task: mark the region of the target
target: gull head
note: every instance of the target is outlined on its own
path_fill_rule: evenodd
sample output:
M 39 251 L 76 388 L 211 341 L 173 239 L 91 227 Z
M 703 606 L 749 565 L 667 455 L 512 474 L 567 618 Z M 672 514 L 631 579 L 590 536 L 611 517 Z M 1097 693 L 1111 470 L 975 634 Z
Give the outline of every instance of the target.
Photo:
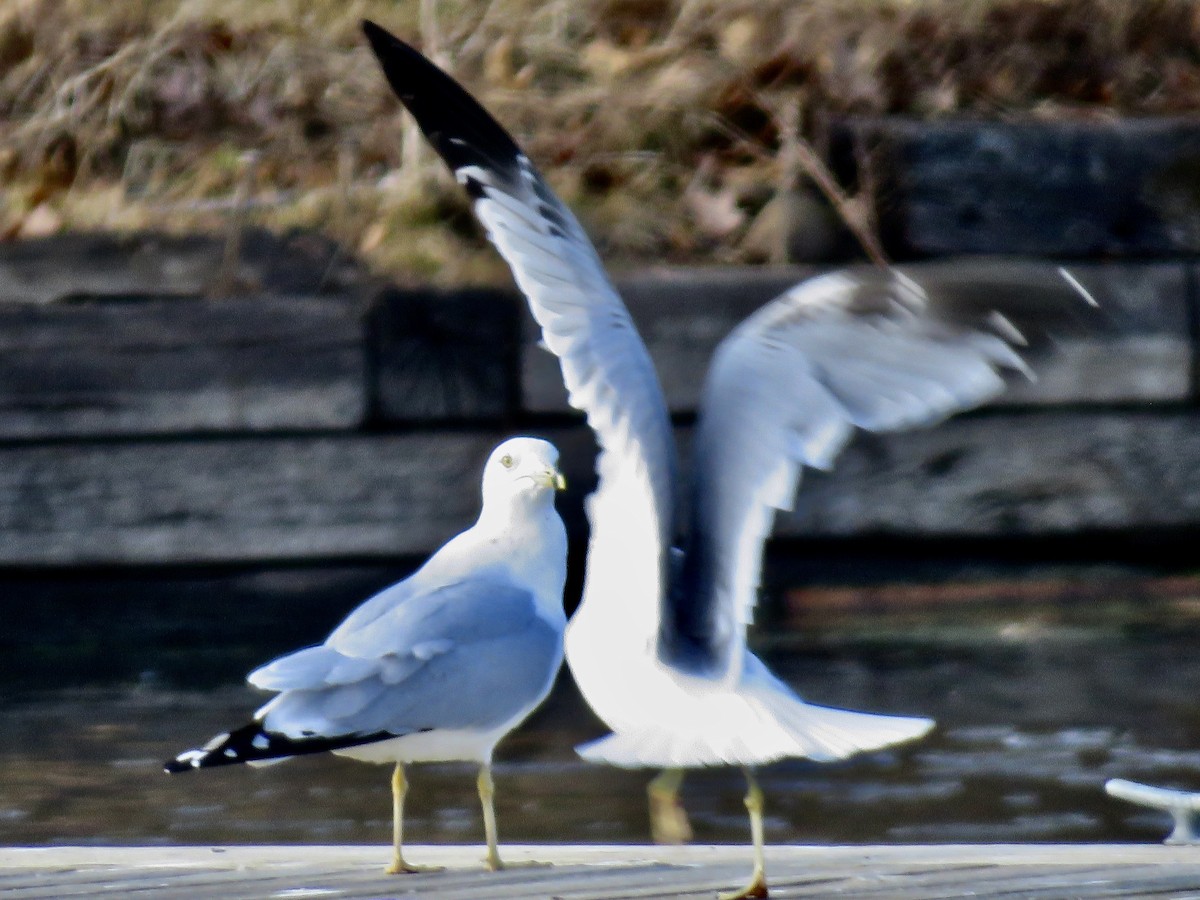
M 565 489 L 565 480 L 557 467 L 559 452 L 550 442 L 528 437 L 517 437 L 504 442 L 493 450 L 484 468 L 482 489 L 484 505 L 510 505 L 517 502 L 549 501 L 555 491 Z

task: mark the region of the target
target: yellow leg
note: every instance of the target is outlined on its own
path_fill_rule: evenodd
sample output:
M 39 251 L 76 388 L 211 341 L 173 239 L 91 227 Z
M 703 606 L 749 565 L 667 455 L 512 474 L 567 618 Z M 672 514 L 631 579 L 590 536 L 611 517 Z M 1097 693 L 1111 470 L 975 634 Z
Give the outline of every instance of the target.
M 763 817 L 764 802 L 762 792 L 755 780 L 752 769 L 746 768 L 745 773 L 748 785 L 748 791 L 744 802 L 749 814 L 754 852 L 754 866 L 750 881 L 745 887 L 737 891 L 720 895 L 718 900 L 745 900 L 745 898 L 767 898 L 769 894 L 765 876 Z
M 487 850 L 484 862 L 487 868 L 492 871 L 511 868 L 538 867 L 548 866 L 552 864 L 531 860 L 515 862 L 505 862 L 501 860 L 498 850 L 498 835 L 494 803 L 494 783 L 492 777 L 490 763 L 484 763 L 480 768 L 477 784 L 483 813 Z
M 440 871 L 442 867 L 424 866 L 417 866 L 407 863 L 403 858 L 402 848 L 403 840 L 403 811 L 404 799 L 407 792 L 407 784 L 403 764 L 397 762 L 392 777 L 393 815 L 393 844 L 394 854 L 392 863 L 385 869 L 385 874 L 409 874 L 421 872 Z
M 656 844 L 677 845 L 687 843 L 692 837 L 692 831 L 685 811 L 679 800 L 679 792 L 684 776 L 683 769 L 666 769 L 650 782 L 647 789 L 649 804 L 651 835 Z
M 484 861 L 487 868 L 492 871 L 497 871 L 505 867 L 498 853 L 498 840 L 494 801 L 494 783 L 492 777 L 490 764 L 485 763 L 480 767 L 477 783 L 479 796 L 482 808 L 487 848 L 486 856 Z

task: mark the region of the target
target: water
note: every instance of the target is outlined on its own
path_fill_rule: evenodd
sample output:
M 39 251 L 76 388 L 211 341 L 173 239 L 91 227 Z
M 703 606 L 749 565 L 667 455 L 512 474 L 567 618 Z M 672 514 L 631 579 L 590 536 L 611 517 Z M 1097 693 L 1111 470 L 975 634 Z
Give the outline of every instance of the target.
M 1171 628 L 1119 621 L 1048 621 L 1029 615 L 983 622 L 816 628 L 777 639 L 763 653 L 777 672 L 813 701 L 884 711 L 931 715 L 940 721 L 936 734 L 918 744 L 830 766 L 788 761 L 763 770 L 768 840 L 777 843 L 1019 841 L 1156 841 L 1168 832 L 1166 817 L 1104 796 L 1101 785 L 1112 776 L 1200 790 L 1200 638 L 1186 620 Z M 386 842 L 391 832 L 388 769 L 334 758 L 306 758 L 259 770 L 236 767 L 172 777 L 160 772 L 163 759 L 241 721 L 255 708 L 262 695 L 228 683 L 190 692 L 146 674 L 139 684 L 39 689 L 27 678 L 0 703 L 0 841 L 6 844 Z M 573 756 L 572 745 L 602 733 L 564 677 L 546 706 L 502 745 L 495 772 L 502 841 L 646 842 L 645 787 L 649 774 L 586 765 Z M 470 766 L 436 765 L 412 768 L 407 833 L 413 842 L 477 842 L 482 832 Z M 683 795 L 698 841 L 741 842 L 748 838 L 738 771 L 714 770 L 691 774 Z

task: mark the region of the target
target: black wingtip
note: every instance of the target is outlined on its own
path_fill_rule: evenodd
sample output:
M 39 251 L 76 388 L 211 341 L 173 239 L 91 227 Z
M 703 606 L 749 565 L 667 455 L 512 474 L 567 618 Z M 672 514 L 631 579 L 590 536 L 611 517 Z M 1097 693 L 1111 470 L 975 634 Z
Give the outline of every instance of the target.
M 361 27 L 394 93 L 415 118 L 427 139 L 453 171 L 472 164 L 503 169 L 513 163 L 521 153 L 520 148 L 503 127 L 454 79 L 414 48 L 372 21 L 363 19 Z
M 327 737 L 319 736 L 292 738 L 265 730 L 260 722 L 255 721 L 233 731 L 217 735 L 205 747 L 185 751 L 175 758 L 164 763 L 164 771 L 171 775 L 202 768 L 211 768 L 253 762 L 262 762 L 318 753 L 371 743 L 396 737 L 394 733 L 382 731 L 369 734 L 350 734 Z
M 406 46 L 382 27 L 370 19 L 363 19 L 361 23 L 362 30 L 377 56 L 385 52 L 389 44 L 397 44 Z

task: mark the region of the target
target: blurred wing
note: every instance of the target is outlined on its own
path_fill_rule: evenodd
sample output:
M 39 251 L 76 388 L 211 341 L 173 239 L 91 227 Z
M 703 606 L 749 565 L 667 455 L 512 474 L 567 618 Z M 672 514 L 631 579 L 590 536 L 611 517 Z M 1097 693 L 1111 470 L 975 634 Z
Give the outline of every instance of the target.
M 858 274 L 834 273 L 801 283 L 748 318 L 719 346 L 707 377 L 695 441 L 691 530 L 680 590 L 673 593 L 659 647 L 664 656 L 690 654 L 732 678 L 741 671 L 745 629 L 752 617 L 760 575 L 763 543 L 773 523 L 774 510 L 791 508 L 803 465 L 828 470 L 855 428 L 883 433 L 925 426 L 995 398 L 1005 387 L 1001 369 L 1030 373 L 1014 346 L 1024 346 L 1024 337 L 1007 317 L 988 309 L 938 308 L 918 285 L 897 271 L 870 270 Z M 1081 298 L 1059 281 L 1058 297 L 1082 306 Z
M 657 602 L 668 577 L 669 546 L 674 533 L 676 467 L 673 437 L 663 395 L 649 355 L 621 299 L 610 284 L 596 252 L 572 213 L 562 204 L 510 136 L 461 86 L 413 49 L 368 21 L 363 28 L 392 88 L 472 198 L 474 211 L 512 272 L 542 330 L 544 345 L 559 358 L 571 405 L 584 411 L 600 445 L 599 486 L 588 507 L 592 528 L 589 571 L 608 571 L 609 561 L 618 562 L 627 584 L 654 594 L 649 603 L 657 617 Z

